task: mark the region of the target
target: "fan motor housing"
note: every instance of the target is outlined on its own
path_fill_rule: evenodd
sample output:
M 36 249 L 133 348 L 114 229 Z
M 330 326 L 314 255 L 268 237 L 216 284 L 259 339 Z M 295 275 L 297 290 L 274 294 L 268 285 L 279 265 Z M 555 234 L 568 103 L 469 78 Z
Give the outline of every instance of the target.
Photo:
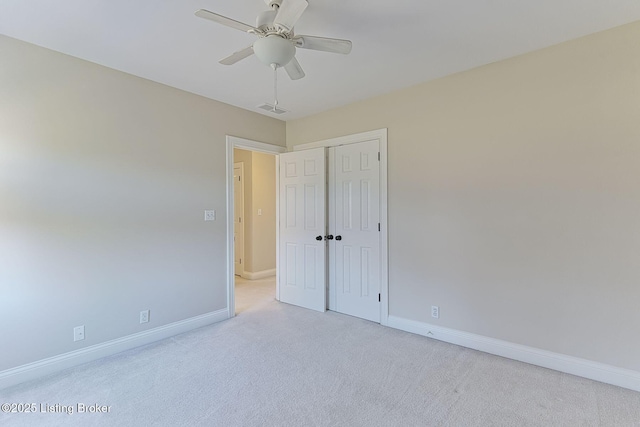
M 275 10 L 270 10 L 262 12 L 257 16 L 256 21 L 256 28 L 257 28 L 265 32 L 276 31 L 276 29 L 273 23 L 277 14 L 277 9 Z

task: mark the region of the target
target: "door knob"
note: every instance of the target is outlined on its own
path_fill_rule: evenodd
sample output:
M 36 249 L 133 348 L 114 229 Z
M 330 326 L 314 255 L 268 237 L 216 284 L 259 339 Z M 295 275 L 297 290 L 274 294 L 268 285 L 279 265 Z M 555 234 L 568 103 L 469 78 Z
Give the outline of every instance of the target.
M 342 240 L 342 236 L 341 235 L 337 235 L 336 237 L 335 235 L 335 239 L 338 241 Z
M 334 238 L 334 236 L 330 234 L 327 236 L 325 236 L 325 239 L 328 240 L 333 240 Z
M 317 236 L 316 239 L 317 241 L 321 241 L 323 239 L 322 236 Z

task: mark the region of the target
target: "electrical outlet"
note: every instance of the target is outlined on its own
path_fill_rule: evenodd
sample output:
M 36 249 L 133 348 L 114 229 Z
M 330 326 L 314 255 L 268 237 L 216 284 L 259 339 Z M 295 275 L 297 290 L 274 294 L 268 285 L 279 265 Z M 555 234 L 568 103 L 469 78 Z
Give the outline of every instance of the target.
M 140 324 L 149 322 L 149 316 L 150 312 L 149 310 L 145 310 L 140 312 Z
M 205 212 L 204 220 L 207 221 L 214 221 L 216 217 L 215 216 L 215 210 L 207 210 L 203 211 Z
M 85 329 L 84 325 L 82 325 L 74 328 L 73 333 L 74 331 L 74 342 L 78 341 L 86 339 L 85 338 Z
M 434 318 L 439 318 L 439 307 L 437 306 L 431 306 L 431 316 Z

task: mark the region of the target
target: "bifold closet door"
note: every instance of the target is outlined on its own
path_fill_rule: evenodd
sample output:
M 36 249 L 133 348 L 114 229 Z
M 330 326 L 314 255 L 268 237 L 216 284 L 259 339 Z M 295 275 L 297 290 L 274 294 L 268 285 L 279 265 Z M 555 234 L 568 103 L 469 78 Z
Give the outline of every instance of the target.
M 379 142 L 376 140 L 339 146 L 331 149 L 330 154 L 332 177 L 329 190 L 330 210 L 329 231 L 335 237 L 329 242 L 330 266 L 332 310 L 380 323 L 380 293 L 381 279 L 380 236 L 380 177 Z
M 326 157 L 324 148 L 279 154 L 279 219 L 280 223 L 279 258 L 279 291 L 280 301 L 320 311 L 326 311 L 326 246 L 324 238 L 326 233 Z

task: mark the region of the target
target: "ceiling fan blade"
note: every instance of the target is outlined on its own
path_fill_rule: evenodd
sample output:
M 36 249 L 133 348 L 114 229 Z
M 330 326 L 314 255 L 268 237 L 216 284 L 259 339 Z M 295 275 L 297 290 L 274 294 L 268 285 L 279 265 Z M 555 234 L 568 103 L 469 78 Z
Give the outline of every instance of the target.
M 352 42 L 348 40 L 328 38 L 303 35 L 292 38 L 295 42 L 296 47 L 307 49 L 329 52 L 336 53 L 347 54 L 351 52 L 352 46 Z
M 284 66 L 284 68 L 291 80 L 297 80 L 303 78 L 305 74 L 296 58 L 294 56 L 288 64 Z
M 215 13 L 204 9 L 201 9 L 197 11 L 196 10 L 195 15 L 201 18 L 207 19 L 226 26 L 237 29 L 246 32 L 257 29 L 249 25 Z
M 283 0 L 279 8 L 276 16 L 274 20 L 274 23 L 276 27 L 285 31 L 290 32 L 309 4 L 306 0 Z
M 236 52 L 220 60 L 219 63 L 225 65 L 233 65 L 241 60 L 246 58 L 254 53 L 252 45 L 246 48 Z

